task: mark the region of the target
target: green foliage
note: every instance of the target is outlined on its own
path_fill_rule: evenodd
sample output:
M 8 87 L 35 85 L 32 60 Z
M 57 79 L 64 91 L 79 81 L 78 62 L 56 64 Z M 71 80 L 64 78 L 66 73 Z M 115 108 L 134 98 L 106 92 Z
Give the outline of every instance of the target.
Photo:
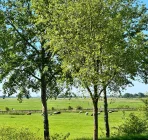
M 74 107 L 68 106 L 68 110 L 72 110 L 73 108 Z
M 74 107 L 68 106 L 68 110 L 72 110 L 73 108 Z
M 129 105 L 120 105 L 116 108 L 120 108 L 118 109 L 123 108 L 130 108 Z
M 0 62 L 0 82 L 5 81 L 3 84 L 3 90 L 4 94 L 8 94 L 10 96 L 17 93 L 19 101 L 21 102 L 23 97 L 30 98 L 30 93 L 40 91 L 41 87 L 41 79 L 45 77 L 43 81 L 46 85 L 46 90 L 45 88 L 46 93 L 49 98 L 55 97 L 59 94 L 61 89 L 57 82 L 57 80 L 61 74 L 60 61 L 57 56 L 54 55 L 50 49 L 50 45 L 46 45 L 47 39 L 43 38 L 45 29 L 45 25 L 43 23 L 37 24 L 37 20 L 36 20 L 38 16 L 34 13 L 32 6 L 31 0 L 24 1 L 14 0 L 8 1 L 2 0 L 1 3 L 2 8 L 1 11 L 2 16 L 1 20 L 2 24 L 0 26 Z
M 42 140 L 41 138 L 37 137 L 36 138 L 36 134 L 31 132 L 30 131 L 28 128 L 18 128 L 8 127 L 4 126 L 6 127 L 0 127 L 0 140 Z
M 100 138 L 97 140 L 147 140 L 148 135 L 133 135 L 135 136 L 131 135 L 129 136 L 119 136 L 107 138 Z M 87 138 L 83 137 L 85 138 L 78 138 L 73 140 L 92 140 L 92 138 Z
M 70 135 L 70 133 L 65 134 L 67 135 L 57 134 L 57 133 L 51 136 L 51 140 L 67 140 Z
M 141 118 L 137 116 L 132 113 L 128 115 L 130 116 L 127 118 L 126 119 L 124 123 L 118 127 L 118 134 L 116 135 L 120 134 L 118 135 L 124 135 L 122 134 L 128 135 L 132 135 L 141 134 L 147 131 L 148 125 L 147 121 L 146 120 Z
M 115 3 L 114 0 L 102 1 L 100 2 L 96 0 L 92 1 L 87 0 L 84 2 L 83 0 L 77 1 L 70 1 L 62 2 L 58 0 L 50 4 L 49 3 L 50 11 L 48 14 L 46 10 L 42 10 L 38 13 L 45 18 L 40 18 L 40 22 L 50 23 L 54 26 L 53 30 L 47 27 L 47 33 L 46 37 L 54 35 L 50 42 L 53 47 L 54 51 L 58 53 L 62 59 L 62 66 L 64 72 L 71 72 L 73 77 L 79 79 L 83 83 L 85 88 L 86 85 L 90 86 L 95 85 L 108 85 L 108 82 L 113 80 L 114 75 L 116 75 L 116 79 L 112 82 L 111 89 L 115 89 L 114 84 L 118 90 L 120 86 L 126 85 L 131 83 L 128 79 L 133 79 L 139 70 L 142 74 L 142 70 L 141 60 L 147 58 L 144 47 L 145 47 L 147 42 L 146 39 L 147 37 L 143 31 L 146 30 L 145 24 L 148 20 L 147 11 L 146 7 L 142 5 L 137 1 L 123 1 L 117 0 Z M 53 23 L 48 17 L 50 17 L 52 12 L 54 16 Z M 36 4 L 36 0 L 33 0 L 34 4 L 39 6 L 39 3 Z M 56 10 L 51 9 L 53 3 Z M 121 7 L 118 9 L 117 7 Z
M 6 112 L 7 111 L 9 111 L 11 110 L 7 107 L 5 107 Z
M 51 107 L 51 110 L 54 111 L 56 109 L 53 107 Z
M 79 105 L 75 108 L 78 110 L 82 110 L 83 109 L 82 106 Z
M 13 111 L 9 112 L 9 115 L 25 115 L 25 113 L 21 112 L 16 112 L 14 111 L 12 112 Z
M 148 119 L 148 98 L 144 99 L 141 99 L 141 100 L 144 104 L 143 111 L 144 109 L 144 114 L 145 114 L 147 121 Z

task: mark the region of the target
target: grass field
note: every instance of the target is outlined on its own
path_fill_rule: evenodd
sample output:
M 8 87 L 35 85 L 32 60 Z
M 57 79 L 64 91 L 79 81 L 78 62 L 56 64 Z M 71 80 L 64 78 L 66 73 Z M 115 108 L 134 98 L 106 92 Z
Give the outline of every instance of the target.
M 68 133 L 70 133 L 70 135 L 69 139 L 71 139 L 83 137 L 91 138 L 93 135 L 93 117 L 89 115 L 90 116 L 85 116 L 85 114 L 84 113 L 78 114 L 80 113 L 61 113 L 63 114 L 49 116 L 50 130 L 52 136 L 55 133 L 60 133 L 65 135 Z M 43 131 L 43 119 L 41 115 L 39 114 L 33 114 L 31 115 L 1 115 L 0 118 L 1 125 L 0 126 L 11 126 L 20 128 L 22 127 L 29 128 L 32 132 L 38 134 L 36 135 L 42 137 Z M 122 121 L 123 114 L 122 111 L 118 111 L 120 112 L 116 112 L 109 114 L 110 128 L 115 127 L 122 123 L 123 119 Z M 105 136 L 104 131 L 104 127 L 103 112 L 99 117 L 99 134 L 102 138 L 103 137 Z M 126 113 L 126 118 L 130 112 L 128 110 Z M 114 131 L 114 129 L 113 128 L 112 131 L 112 135 Z
M 75 112 L 67 113 L 63 112 L 59 115 L 55 115 L 49 116 L 50 132 L 52 136 L 56 133 L 65 135 L 70 132 L 70 136 L 69 139 L 71 140 L 77 138 L 86 137 L 91 139 L 93 135 L 93 117 L 91 116 L 90 115 L 92 111 L 90 111 L 88 116 L 85 115 L 85 112 L 80 114 Z M 25 128 L 29 128 L 31 132 L 36 133 L 37 136 L 42 137 L 43 135 L 43 117 L 38 113 L 39 114 L 35 113 L 31 115 L 0 115 L 0 122 L 1 122 L 0 126 L 8 126 L 20 128 L 25 127 Z M 16 98 L 9 98 L 5 99 L 0 99 L 0 109 L 5 111 L 5 107 L 12 108 L 16 110 L 37 110 L 41 109 L 41 103 L 39 98 L 24 99 L 23 103 L 19 103 Z M 92 103 L 90 99 L 70 99 L 72 100 L 64 99 L 58 99 L 56 100 L 48 100 L 48 108 L 50 109 L 53 107 L 58 110 L 59 109 L 67 109 L 69 105 L 70 106 L 74 108 L 78 106 L 82 106 L 84 109 L 88 108 L 92 108 Z M 137 107 L 137 108 L 143 105 L 143 103 L 138 99 L 119 99 L 115 98 L 113 99 L 109 99 L 109 108 L 117 108 L 121 106 Z M 121 111 L 117 111 L 119 112 L 114 112 L 110 114 L 109 115 L 109 119 L 111 131 L 112 135 L 113 134 L 115 130 L 111 127 L 116 127 L 122 123 L 123 119 L 123 112 Z M 100 138 L 105 136 L 104 129 L 104 124 L 103 111 L 99 116 L 99 134 Z M 99 100 L 99 104 L 98 107 L 103 107 L 103 102 Z M 126 111 L 125 113 L 125 117 L 129 116 L 130 111 Z M 136 114 L 141 115 L 142 115 L 142 112 L 135 111 Z
M 40 110 L 42 105 L 41 104 L 40 98 L 36 98 L 24 99 L 22 103 L 19 103 L 16 98 L 8 98 L 4 99 L 0 98 L 0 110 L 5 110 L 5 107 L 7 107 L 11 109 L 14 108 L 16 110 Z M 49 100 L 47 102 L 49 111 L 53 106 L 56 110 L 61 109 L 67 109 L 69 105 L 70 106 L 74 108 L 74 109 L 78 106 L 80 106 L 85 109 L 90 108 L 88 109 L 92 109 L 93 107 L 91 99 L 88 98 L 84 99 L 76 98 L 78 99 L 70 99 L 72 100 L 66 99 L 61 99 L 53 100 L 55 99 Z M 108 104 L 109 108 L 122 108 L 124 106 L 126 107 L 137 108 L 143 105 L 143 103 L 139 100 L 141 99 L 131 99 L 115 98 L 112 98 L 108 99 Z M 100 107 L 103 108 L 103 101 L 99 101 L 98 105 L 99 109 Z

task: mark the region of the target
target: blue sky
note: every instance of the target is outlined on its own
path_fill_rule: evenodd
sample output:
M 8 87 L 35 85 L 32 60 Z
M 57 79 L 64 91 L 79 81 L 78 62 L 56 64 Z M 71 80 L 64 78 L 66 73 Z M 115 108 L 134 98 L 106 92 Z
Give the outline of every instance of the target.
M 137 81 L 135 81 L 133 82 L 134 86 L 132 87 L 127 87 L 125 91 L 124 92 L 124 93 L 129 92 L 129 93 L 133 93 L 144 92 L 142 93 L 148 92 L 148 83 L 147 85 L 139 82 Z M 146 4 L 146 5 L 148 9 L 148 0 L 142 0 L 143 3 Z M 0 91 L 2 89 L 1 84 L 0 85 Z M 2 95 L 1 92 L 0 93 L 0 95 Z
M 147 85 L 139 82 L 137 81 L 135 81 L 133 82 L 134 86 L 132 87 L 127 87 L 127 89 L 123 92 L 127 93 L 125 92 L 133 93 L 144 92 L 145 94 L 146 90 L 148 93 L 148 83 Z M 146 4 L 146 5 L 148 9 L 148 0 L 142 0 L 143 3 Z

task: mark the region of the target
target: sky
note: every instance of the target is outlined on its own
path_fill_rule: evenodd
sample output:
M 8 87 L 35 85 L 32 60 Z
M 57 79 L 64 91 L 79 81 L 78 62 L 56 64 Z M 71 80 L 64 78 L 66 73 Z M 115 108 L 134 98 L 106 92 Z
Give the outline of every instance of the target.
M 142 93 L 148 92 L 148 83 L 147 85 L 139 82 L 137 81 L 135 81 L 133 82 L 134 86 L 132 87 L 127 87 L 127 88 L 124 92 L 124 93 L 129 92 L 129 93 L 133 93 L 144 92 Z M 146 4 L 147 9 L 148 7 L 148 0 L 142 0 L 143 3 Z
M 148 92 L 148 83 L 147 85 L 139 82 L 137 81 L 133 81 L 134 86 L 130 87 L 127 87 L 126 90 L 123 91 L 123 93 L 128 93 L 126 92 L 130 93 L 134 93 L 132 94 L 140 92 L 144 93 Z M 145 5 L 146 3 L 147 9 L 148 7 L 148 0 L 141 0 Z M 0 83 L 0 95 L 2 95 L 1 90 L 2 89 L 2 85 Z

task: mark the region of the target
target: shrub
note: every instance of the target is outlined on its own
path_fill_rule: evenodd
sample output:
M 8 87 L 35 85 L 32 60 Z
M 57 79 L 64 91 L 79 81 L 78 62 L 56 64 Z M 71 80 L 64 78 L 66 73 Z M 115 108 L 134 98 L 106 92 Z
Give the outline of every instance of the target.
M 144 104 L 143 110 L 146 118 L 148 121 L 148 98 L 146 99 L 141 99 L 141 100 Z
M 77 110 L 81 110 L 84 109 L 80 106 L 77 106 L 76 108 Z
M 147 121 L 143 119 L 140 118 L 132 113 L 131 113 L 127 119 L 123 124 L 118 127 L 118 135 L 126 134 L 127 135 L 132 135 L 144 133 L 147 129 L 148 128 L 147 125 Z
M 20 129 L 7 126 L 3 127 L 1 127 L 0 130 L 0 140 L 42 140 L 41 138 L 37 137 L 36 137 L 34 133 L 30 132 L 28 128 L 20 128 Z
M 71 110 L 74 109 L 70 106 L 68 106 L 68 110 Z
M 7 107 L 5 107 L 5 110 L 7 111 L 11 110 Z
M 52 111 L 56 109 L 54 108 L 53 106 L 51 109 Z
M 9 115 L 25 115 L 25 113 L 21 112 L 9 112 Z
M 51 140 L 64 140 L 68 139 L 68 138 L 70 135 L 70 133 L 65 134 L 67 135 L 60 134 L 56 134 L 58 133 L 54 134 L 55 135 L 51 136 Z

